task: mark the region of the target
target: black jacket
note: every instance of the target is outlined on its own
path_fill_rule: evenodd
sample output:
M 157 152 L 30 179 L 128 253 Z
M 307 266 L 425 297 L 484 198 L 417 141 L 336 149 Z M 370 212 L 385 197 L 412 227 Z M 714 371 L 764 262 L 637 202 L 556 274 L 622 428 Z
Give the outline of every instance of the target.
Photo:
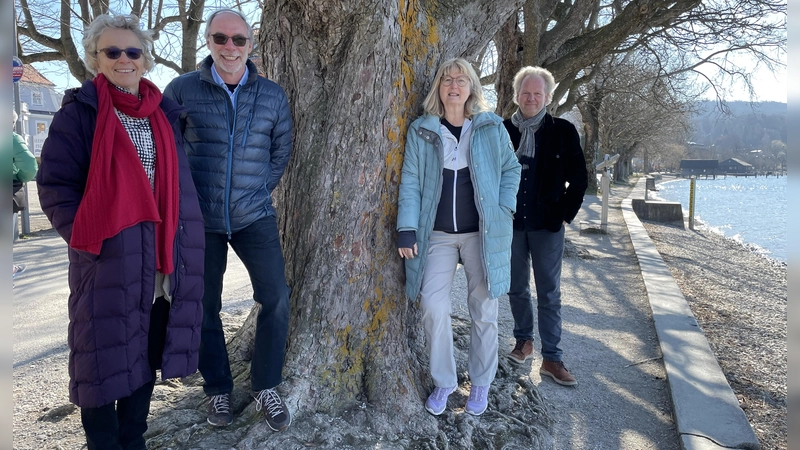
M 577 130 L 569 121 L 546 114 L 541 126 L 535 135 L 536 147 L 534 162 L 528 169 L 523 169 L 517 196 L 517 208 L 514 218 L 514 229 L 547 230 L 557 233 L 564 221 L 571 223 L 580 209 L 588 183 L 588 175 L 584 156 Z M 508 118 L 504 123 L 515 149 L 519 146 L 521 133 Z

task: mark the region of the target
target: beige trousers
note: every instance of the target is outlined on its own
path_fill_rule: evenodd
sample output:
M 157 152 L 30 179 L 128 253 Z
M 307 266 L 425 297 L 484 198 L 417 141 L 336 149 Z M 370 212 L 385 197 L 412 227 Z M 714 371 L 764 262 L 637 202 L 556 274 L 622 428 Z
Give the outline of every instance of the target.
M 457 380 L 451 320 L 451 304 L 450 297 L 452 284 L 459 260 L 463 262 L 468 288 L 467 302 L 472 322 L 467 370 L 472 384 L 480 386 L 490 385 L 495 376 L 498 362 L 498 328 L 497 323 L 498 303 L 496 298 L 490 298 L 482 256 L 483 251 L 480 233 L 450 234 L 433 230 L 431 238 L 420 291 L 421 299 L 422 318 L 430 360 L 431 375 L 437 387 L 453 387 L 458 384 Z

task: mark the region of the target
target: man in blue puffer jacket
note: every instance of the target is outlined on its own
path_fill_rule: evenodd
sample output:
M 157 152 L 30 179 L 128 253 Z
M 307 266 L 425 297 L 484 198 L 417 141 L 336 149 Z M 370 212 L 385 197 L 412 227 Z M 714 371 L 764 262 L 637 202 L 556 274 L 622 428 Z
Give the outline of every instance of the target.
M 277 431 L 287 428 L 291 421 L 290 411 L 274 389 L 281 381 L 288 327 L 290 290 L 286 283 L 283 259 L 271 193 L 278 183 L 288 162 L 292 146 L 292 121 L 286 95 L 279 85 L 259 75 L 254 64 L 247 59 L 253 47 L 253 32 L 242 14 L 235 10 L 220 9 L 208 16 L 205 35 L 211 55 L 204 60 L 199 69 L 176 78 L 166 88 L 164 94 L 190 109 L 184 118 L 184 140 L 205 223 L 206 236 L 204 309 L 200 353 L 199 370 L 205 379 L 204 392 L 210 397 L 208 423 L 217 426 L 228 426 L 233 420 L 230 395 L 233 389 L 233 381 L 220 317 L 222 285 L 229 243 L 247 268 L 254 290 L 254 300 L 261 305 L 257 320 L 254 349 L 251 364 L 251 383 L 259 410 L 263 409 L 270 428 Z

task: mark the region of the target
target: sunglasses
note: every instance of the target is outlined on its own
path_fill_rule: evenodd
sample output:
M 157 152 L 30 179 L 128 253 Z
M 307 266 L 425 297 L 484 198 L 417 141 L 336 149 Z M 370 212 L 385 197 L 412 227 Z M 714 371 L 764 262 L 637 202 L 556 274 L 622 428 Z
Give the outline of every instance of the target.
M 215 44 L 220 45 L 225 45 L 229 38 L 232 40 L 234 45 L 238 47 L 243 47 L 246 45 L 248 38 L 244 36 L 240 35 L 236 35 L 231 37 L 221 33 L 216 33 L 211 35 Z
M 137 60 L 142 56 L 143 50 L 139 48 L 134 48 L 132 47 L 124 49 L 121 49 L 117 47 L 109 47 L 107 48 L 99 49 L 97 53 L 103 52 L 106 56 L 108 58 L 112 60 L 116 60 L 120 58 L 123 52 L 124 52 L 129 59 L 133 60 Z

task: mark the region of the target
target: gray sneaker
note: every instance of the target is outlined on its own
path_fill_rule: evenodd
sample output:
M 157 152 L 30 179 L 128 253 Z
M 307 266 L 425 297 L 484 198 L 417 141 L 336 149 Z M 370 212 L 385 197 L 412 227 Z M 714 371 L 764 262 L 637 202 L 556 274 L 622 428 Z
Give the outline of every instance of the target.
M 207 420 L 210 425 L 222 427 L 231 425 L 233 421 L 233 414 L 230 407 L 230 394 L 222 394 L 218 395 L 210 396 L 210 401 L 208 409 L 208 416 Z
M 274 389 L 266 389 L 261 391 L 255 396 L 256 404 L 256 411 L 264 410 L 264 414 L 268 425 L 273 431 L 282 431 L 289 427 L 291 423 L 291 416 L 286 405 Z

